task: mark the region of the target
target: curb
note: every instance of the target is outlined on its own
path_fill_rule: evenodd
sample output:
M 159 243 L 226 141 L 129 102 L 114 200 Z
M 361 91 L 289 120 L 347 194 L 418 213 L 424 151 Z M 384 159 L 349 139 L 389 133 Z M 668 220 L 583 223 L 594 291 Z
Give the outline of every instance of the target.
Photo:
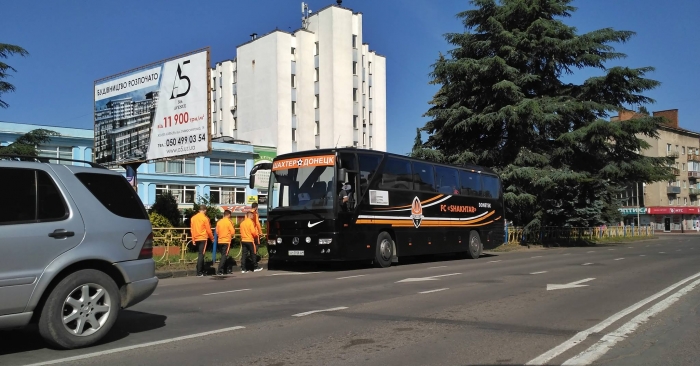
M 194 264 L 192 269 L 182 270 L 158 270 L 154 273 L 158 279 L 163 279 L 178 278 L 185 277 L 196 276 L 196 269 L 194 269 Z M 205 269 L 210 272 L 210 276 L 216 270 L 212 268 L 214 267 L 209 267 L 205 266 Z M 257 262 L 262 265 L 267 264 L 268 260 L 267 258 L 263 258 L 260 262 Z

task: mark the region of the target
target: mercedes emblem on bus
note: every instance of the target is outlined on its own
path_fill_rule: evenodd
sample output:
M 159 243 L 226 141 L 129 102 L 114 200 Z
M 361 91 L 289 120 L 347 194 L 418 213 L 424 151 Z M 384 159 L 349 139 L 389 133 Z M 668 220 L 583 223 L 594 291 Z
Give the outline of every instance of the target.
M 298 237 L 294 237 L 292 241 L 293 246 L 294 245 L 298 245 L 299 243 L 299 239 Z

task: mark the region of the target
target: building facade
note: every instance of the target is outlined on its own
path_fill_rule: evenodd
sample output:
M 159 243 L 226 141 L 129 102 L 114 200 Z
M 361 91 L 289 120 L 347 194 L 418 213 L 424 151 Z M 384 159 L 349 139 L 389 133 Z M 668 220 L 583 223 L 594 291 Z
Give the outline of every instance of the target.
M 655 226 L 656 230 L 668 232 L 678 232 L 695 231 L 700 228 L 700 202 L 698 195 L 700 188 L 700 133 L 690 131 L 679 126 L 678 109 L 653 112 L 653 117 L 665 117 L 666 123 L 660 126 L 658 133 L 658 139 L 640 136 L 651 146 L 641 153 L 646 156 L 659 157 L 668 157 L 674 160 L 670 166 L 675 176 L 674 180 L 649 184 L 640 184 L 640 197 L 635 197 L 635 189 L 630 189 L 626 192 L 627 206 L 622 209 L 626 223 L 635 223 L 638 215 L 642 225 L 650 224 Z M 635 118 L 636 113 L 628 111 L 623 111 L 612 121 L 623 121 Z M 639 210 L 635 210 L 637 199 L 640 203 Z
M 243 211 L 254 202 L 267 203 L 267 192 L 248 188 L 249 174 L 255 160 L 260 158 L 260 154 L 267 156 L 270 160 L 274 155 L 269 147 L 257 147 L 240 141 L 230 142 L 221 142 L 213 141 L 211 154 L 192 158 L 173 159 L 159 162 L 143 164 L 138 168 L 136 187 L 144 206 L 149 209 L 158 196 L 168 191 L 174 195 L 181 209 L 192 208 L 198 197 L 208 196 L 211 202 L 223 210 L 228 209 L 232 211 L 235 219 L 242 219 Z M 0 146 L 8 145 L 13 142 L 20 136 L 32 130 L 41 128 L 58 132 L 60 136 L 52 137 L 50 142 L 44 146 L 39 146 L 40 157 L 93 161 L 94 130 L 90 129 L 69 128 L 0 122 Z M 79 163 L 54 161 L 59 163 L 83 165 Z M 261 207 L 261 216 L 265 216 L 265 207 Z M 114 168 L 125 173 L 122 168 Z
M 252 40 L 238 47 L 236 59 L 217 63 L 212 72 L 212 130 L 218 135 L 249 141 L 254 145 L 275 146 L 278 154 L 339 146 L 349 146 L 386 151 L 386 58 L 369 49 L 369 45 L 363 42 L 362 14 L 340 6 L 332 5 L 304 17 L 302 28 L 290 33 L 276 30 L 259 37 L 252 35 Z

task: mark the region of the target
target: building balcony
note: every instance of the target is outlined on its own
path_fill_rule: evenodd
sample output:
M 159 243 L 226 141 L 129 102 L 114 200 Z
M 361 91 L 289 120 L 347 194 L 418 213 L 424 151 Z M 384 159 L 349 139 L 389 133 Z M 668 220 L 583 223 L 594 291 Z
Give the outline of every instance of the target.
M 691 188 L 693 187 L 689 188 L 689 195 L 693 196 L 697 196 L 700 192 L 700 189 L 698 188 Z
M 700 172 L 698 171 L 688 171 L 688 174 L 689 178 L 693 179 L 700 178 Z
M 297 101 L 297 90 L 296 88 L 292 88 L 291 91 L 291 100 L 293 101 Z
M 292 128 L 296 129 L 297 127 L 297 117 L 296 115 L 292 115 Z
M 681 189 L 680 187 L 672 186 L 668 186 L 667 189 L 667 194 L 672 195 L 676 195 L 681 193 Z
M 667 151 L 666 154 L 667 157 L 676 158 L 680 157 L 678 151 Z
M 320 121 L 320 110 L 321 109 L 317 108 L 315 110 L 315 120 L 316 122 Z
M 672 167 L 671 169 L 672 173 L 676 176 L 680 176 L 680 169 Z
M 357 75 L 353 75 L 353 88 L 357 89 L 359 90 L 361 85 L 360 84 L 359 76 Z
M 296 66 L 296 61 L 291 61 L 291 74 L 296 75 L 297 71 L 296 73 L 297 64 Z
M 315 137 L 315 146 L 316 148 L 320 148 L 320 135 L 316 134 Z
M 319 55 L 315 55 L 314 58 L 314 68 L 319 68 Z
M 690 152 L 687 156 L 687 160 L 690 161 L 700 162 L 700 155 L 696 154 L 690 154 Z
M 320 94 L 320 90 L 319 83 L 320 82 L 316 81 L 314 83 L 314 95 L 316 95 Z

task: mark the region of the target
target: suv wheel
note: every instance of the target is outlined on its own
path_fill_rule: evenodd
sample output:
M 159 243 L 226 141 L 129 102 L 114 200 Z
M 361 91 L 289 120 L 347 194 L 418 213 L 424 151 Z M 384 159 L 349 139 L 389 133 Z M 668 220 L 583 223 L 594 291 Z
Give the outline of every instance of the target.
M 120 307 L 120 296 L 117 286 L 111 277 L 102 272 L 95 270 L 81 270 L 69 275 L 59 282 L 49 295 L 41 313 L 39 321 L 39 331 L 42 337 L 53 346 L 66 349 L 85 347 L 96 342 L 106 335 L 116 321 Z

